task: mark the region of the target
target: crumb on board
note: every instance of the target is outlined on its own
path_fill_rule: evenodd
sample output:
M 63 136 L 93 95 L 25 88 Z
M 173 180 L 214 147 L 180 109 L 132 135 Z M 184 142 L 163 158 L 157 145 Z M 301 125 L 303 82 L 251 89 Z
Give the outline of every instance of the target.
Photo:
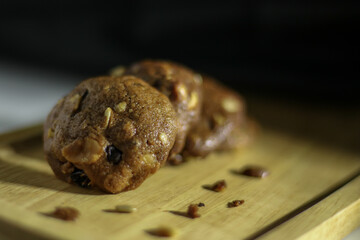
M 122 213 L 132 213 L 137 211 L 137 208 L 133 207 L 129 205 L 118 205 L 116 206 L 115 207 L 115 211 Z
M 221 180 L 219 181 L 218 181 L 212 185 L 210 189 L 216 192 L 221 192 L 225 190 L 227 186 L 226 182 L 224 181 L 226 180 Z
M 239 206 L 243 204 L 244 204 L 245 201 L 243 200 L 235 200 L 231 202 L 228 202 L 227 207 L 228 205 L 228 208 L 238 207 Z
M 72 221 L 76 220 L 76 219 L 80 214 L 78 210 L 74 208 L 70 207 L 57 207 L 54 212 L 48 215 L 65 221 Z
M 260 178 L 264 178 L 268 176 L 269 175 L 269 171 L 268 171 L 264 168 L 257 166 L 248 166 L 238 172 L 240 172 L 240 174 L 252 177 Z
M 162 237 L 174 237 L 178 234 L 178 230 L 172 227 L 166 226 L 159 226 L 159 227 L 152 229 L 146 230 L 147 233 L 153 236 Z
M 199 208 L 197 204 L 191 204 L 188 206 L 187 215 L 188 217 L 193 218 L 199 218 L 201 216 L 198 212 Z
M 205 204 L 202 202 L 201 202 L 196 205 L 199 207 L 205 207 Z

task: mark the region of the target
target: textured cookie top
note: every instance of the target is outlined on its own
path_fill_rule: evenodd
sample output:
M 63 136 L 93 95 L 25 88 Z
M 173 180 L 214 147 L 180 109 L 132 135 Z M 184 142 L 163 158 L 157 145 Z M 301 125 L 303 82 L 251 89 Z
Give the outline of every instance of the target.
M 183 148 L 188 130 L 192 127 L 199 118 L 202 105 L 202 80 L 201 75 L 195 73 L 186 67 L 169 61 L 151 60 L 145 60 L 131 65 L 125 74 L 130 74 L 139 77 L 157 89 L 169 98 L 177 114 L 179 121 L 179 130 L 175 145 L 171 154 L 174 155 L 180 152 Z
M 73 181 L 71 177 L 72 165 L 78 169 L 82 169 L 90 180 L 92 185 L 96 185 L 106 191 L 114 193 L 135 188 L 150 174 L 154 173 L 167 160 L 169 152 L 173 146 L 175 140 L 178 124 L 174 110 L 167 97 L 140 79 L 133 76 L 125 76 L 123 77 L 100 77 L 87 80 L 81 83 L 55 106 L 49 115 L 44 127 L 44 148 L 49 162 L 57 176 L 69 182 Z

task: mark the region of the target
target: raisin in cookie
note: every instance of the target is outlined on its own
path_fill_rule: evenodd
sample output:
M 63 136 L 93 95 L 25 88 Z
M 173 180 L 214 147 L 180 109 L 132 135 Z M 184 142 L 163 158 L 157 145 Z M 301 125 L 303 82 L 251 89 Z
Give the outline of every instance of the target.
M 241 144 L 242 138 L 237 137 L 242 130 L 245 120 L 245 105 L 243 99 L 235 92 L 218 83 L 213 79 L 207 76 L 203 76 L 203 91 L 204 97 L 201 115 L 200 119 L 187 136 L 186 146 L 184 150 L 184 155 L 189 156 L 193 156 L 204 157 L 212 151 L 220 149 L 227 149 L 236 147 Z
M 83 187 L 96 186 L 107 192 L 116 193 L 136 188 L 150 175 L 157 171 L 166 161 L 175 141 L 178 125 L 176 114 L 168 98 L 140 79 L 133 76 L 125 76 L 121 77 L 100 77 L 87 80 L 81 83 L 54 107 L 47 119 L 44 126 L 44 148 L 46 157 L 56 176 L 65 181 L 75 183 Z
M 171 151 L 169 158 L 169 163 L 176 164 L 182 161 L 181 155 L 177 154 L 182 151 L 184 147 L 187 134 L 194 124 L 198 121 L 200 114 L 202 102 L 202 79 L 200 75 L 181 65 L 167 61 L 145 60 L 131 65 L 125 73 L 137 76 L 144 80 L 164 94 L 169 98 L 176 112 L 179 122 L 179 127 L 174 147 Z

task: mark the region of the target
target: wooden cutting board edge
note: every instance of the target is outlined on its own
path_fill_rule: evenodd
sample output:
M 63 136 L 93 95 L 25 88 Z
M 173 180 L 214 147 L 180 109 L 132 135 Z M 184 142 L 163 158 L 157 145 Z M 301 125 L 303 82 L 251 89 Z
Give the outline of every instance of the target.
M 335 192 L 316 204 L 280 225 L 271 231 L 259 238 L 261 239 L 281 239 L 285 236 L 289 239 L 341 239 L 360 226 L 360 174 L 356 173 L 357 176 Z

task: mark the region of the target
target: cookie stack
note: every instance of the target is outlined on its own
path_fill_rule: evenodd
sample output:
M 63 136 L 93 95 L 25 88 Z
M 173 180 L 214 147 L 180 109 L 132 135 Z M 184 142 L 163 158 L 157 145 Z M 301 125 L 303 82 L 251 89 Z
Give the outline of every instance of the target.
M 250 134 L 243 100 L 237 93 L 223 86 L 210 77 L 198 74 L 186 67 L 172 62 L 146 60 L 134 64 L 126 69 L 113 71 L 111 76 L 93 78 L 83 81 L 71 92 L 57 103 L 48 116 L 44 126 L 44 147 L 46 158 L 57 177 L 63 180 L 86 188 L 95 186 L 107 192 L 114 193 L 135 189 L 150 175 L 154 173 L 166 163 L 177 165 L 192 157 L 203 157 L 215 150 L 236 149 L 248 143 Z

